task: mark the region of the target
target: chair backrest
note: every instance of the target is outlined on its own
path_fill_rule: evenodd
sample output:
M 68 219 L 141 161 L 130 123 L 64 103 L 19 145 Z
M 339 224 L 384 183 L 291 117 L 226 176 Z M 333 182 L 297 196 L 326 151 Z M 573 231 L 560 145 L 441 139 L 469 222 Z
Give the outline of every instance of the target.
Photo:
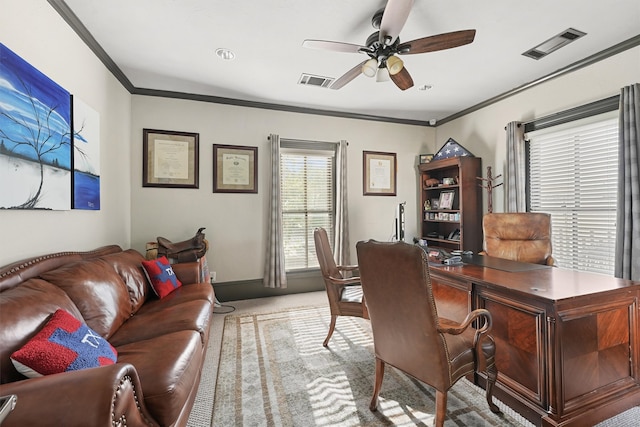
M 344 278 L 337 266 L 331 249 L 326 230 L 323 228 L 316 228 L 314 231 L 314 240 L 317 255 L 323 277 Z
M 374 340 L 375 353 L 377 357 L 411 375 L 433 385 L 448 388 L 449 376 L 448 361 L 443 337 L 437 330 L 439 323 L 428 266 L 428 256 L 421 247 L 403 242 L 378 242 L 371 240 L 356 244 L 361 281 L 369 313 Z
M 552 254 L 551 231 L 551 224 L 550 215 L 545 213 L 494 213 L 486 214 L 483 218 L 483 249 L 487 255 L 505 259 L 540 264 L 546 264 L 548 259 Z

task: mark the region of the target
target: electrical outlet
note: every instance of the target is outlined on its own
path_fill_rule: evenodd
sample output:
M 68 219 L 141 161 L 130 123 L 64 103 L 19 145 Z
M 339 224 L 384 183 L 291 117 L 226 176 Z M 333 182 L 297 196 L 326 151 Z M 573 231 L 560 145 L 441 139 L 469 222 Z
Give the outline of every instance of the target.
M 211 271 L 210 273 L 210 277 L 211 283 L 217 282 L 216 281 L 216 271 Z

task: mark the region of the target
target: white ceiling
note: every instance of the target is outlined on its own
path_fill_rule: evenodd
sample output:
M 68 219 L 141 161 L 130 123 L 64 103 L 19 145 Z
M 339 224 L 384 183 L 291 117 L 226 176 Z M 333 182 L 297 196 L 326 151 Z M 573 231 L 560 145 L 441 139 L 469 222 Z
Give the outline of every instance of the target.
M 364 45 L 368 36 L 376 30 L 370 24 L 374 12 L 385 5 L 385 0 L 72 0 L 64 1 L 135 88 L 168 91 L 228 98 L 236 100 L 420 121 L 441 120 L 564 69 L 631 39 L 636 46 L 640 27 L 640 0 L 545 0 L 525 1 L 503 0 L 416 0 L 399 39 L 406 41 L 456 30 L 477 29 L 474 43 L 454 49 L 401 57 L 416 84 L 413 88 L 401 92 L 391 81 L 380 83 L 361 75 L 340 90 L 298 85 L 302 73 L 337 78 L 366 58 L 363 54 L 331 52 L 302 48 L 304 39 L 320 39 Z M 570 27 L 588 34 L 538 61 L 525 57 L 522 53 Z M 219 47 L 231 49 L 237 57 L 231 61 L 220 60 L 214 52 Z M 421 85 L 432 85 L 430 90 L 417 90 Z M 62 0 L 49 0 L 62 5 Z

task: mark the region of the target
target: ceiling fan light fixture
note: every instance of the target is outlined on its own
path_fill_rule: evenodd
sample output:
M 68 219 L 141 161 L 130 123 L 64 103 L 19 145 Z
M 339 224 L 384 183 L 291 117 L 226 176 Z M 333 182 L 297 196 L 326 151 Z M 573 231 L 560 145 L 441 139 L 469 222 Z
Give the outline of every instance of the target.
M 403 69 L 404 65 L 402 60 L 396 56 L 391 56 L 386 60 L 387 68 L 388 70 L 390 75 L 395 75 L 397 74 Z
M 390 78 L 388 70 L 384 67 L 380 67 L 377 71 L 376 76 L 376 82 L 386 82 L 390 80 Z
M 364 75 L 368 77 L 372 77 L 376 76 L 378 68 L 378 63 L 377 59 L 373 58 L 371 58 L 362 65 L 362 72 Z

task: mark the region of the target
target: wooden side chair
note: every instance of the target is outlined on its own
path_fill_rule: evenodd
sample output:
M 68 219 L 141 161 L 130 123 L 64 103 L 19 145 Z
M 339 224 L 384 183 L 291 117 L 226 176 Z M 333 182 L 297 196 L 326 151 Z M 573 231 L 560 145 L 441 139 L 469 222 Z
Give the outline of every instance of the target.
M 331 320 L 328 334 L 322 345 L 326 347 L 334 331 L 336 322 L 338 316 L 353 316 L 357 317 L 368 318 L 368 313 L 363 300 L 363 294 L 359 276 L 345 277 L 346 272 L 355 272 L 359 269 L 357 265 L 346 266 L 336 265 L 325 228 L 315 228 L 314 234 L 315 247 L 329 302 L 331 316 Z
M 548 213 L 521 212 L 519 213 L 493 213 L 485 214 L 483 218 L 483 253 L 490 256 L 517 261 L 554 266 L 555 262 L 552 256 L 551 227 L 551 219 Z
M 460 324 L 438 316 L 432 290 L 427 254 L 421 247 L 403 242 L 377 242 L 372 240 L 356 244 L 362 284 L 369 312 L 374 341 L 375 359 L 375 384 L 370 409 L 376 412 L 386 363 L 436 389 L 436 427 L 443 426 L 446 411 L 448 390 L 462 377 L 475 372 L 485 371 L 487 376 L 486 400 L 491 410 L 496 413 L 500 412 L 492 400 L 492 392 L 497 376 L 497 369 L 495 365 L 495 343 L 489 334 L 492 318 L 486 309 L 473 310 Z M 478 322 L 478 330 L 471 325 Z

